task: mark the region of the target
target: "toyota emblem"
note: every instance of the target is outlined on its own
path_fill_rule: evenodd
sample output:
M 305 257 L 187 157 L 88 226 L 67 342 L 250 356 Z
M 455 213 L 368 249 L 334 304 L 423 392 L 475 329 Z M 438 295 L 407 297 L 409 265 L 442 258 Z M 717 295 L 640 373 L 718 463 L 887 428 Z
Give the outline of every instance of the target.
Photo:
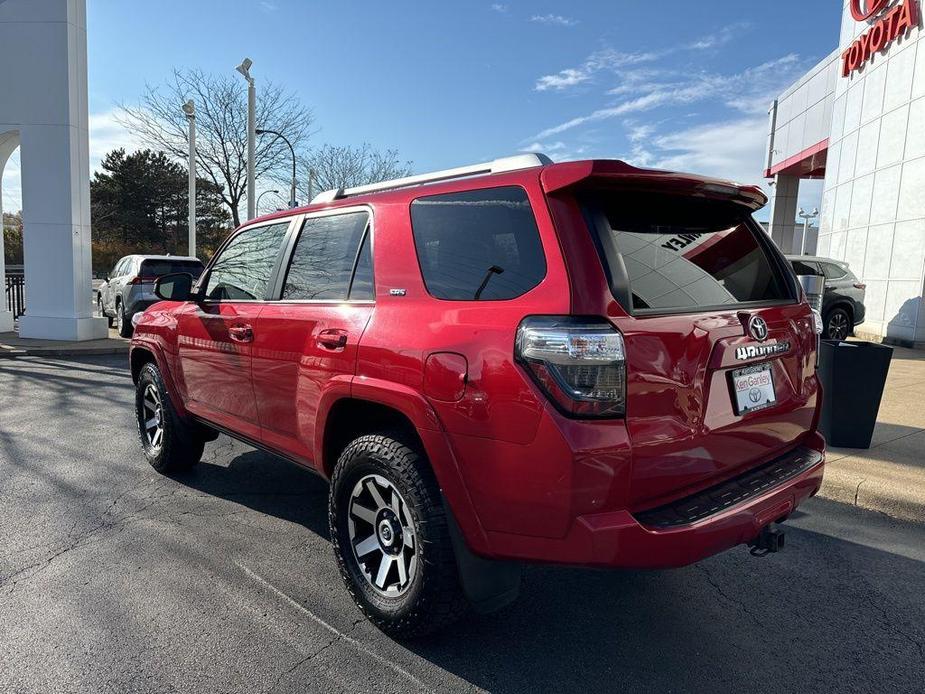
M 758 388 L 754 388 L 749 391 L 749 397 L 750 401 L 754 404 L 758 404 L 761 399 L 761 392 Z
M 766 340 L 768 336 L 768 327 L 766 321 L 759 316 L 754 315 L 749 319 L 748 326 L 748 331 L 752 338 L 760 342 L 762 342 Z
M 858 22 L 862 22 L 872 17 L 878 13 L 888 4 L 888 0 L 850 0 L 850 7 L 853 18 Z

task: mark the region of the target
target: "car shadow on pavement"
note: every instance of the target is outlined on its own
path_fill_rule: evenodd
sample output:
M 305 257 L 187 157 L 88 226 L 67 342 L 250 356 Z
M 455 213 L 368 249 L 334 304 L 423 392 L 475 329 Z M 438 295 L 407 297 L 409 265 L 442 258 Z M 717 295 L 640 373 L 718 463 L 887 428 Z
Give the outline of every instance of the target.
M 853 682 L 863 691 L 879 682 L 892 682 L 895 691 L 907 691 L 923 672 L 921 655 L 925 638 L 925 572 L 921 561 L 866 545 L 844 540 L 828 529 L 817 531 L 791 527 L 786 552 L 763 559 L 751 558 L 742 546 L 692 566 L 671 571 L 604 571 L 538 566 L 526 566 L 520 600 L 504 610 L 489 616 L 469 615 L 447 631 L 424 639 L 386 646 L 387 637 L 371 630 L 365 638 L 376 651 L 407 650 L 401 665 L 409 668 L 418 658 L 477 687 L 496 692 L 584 691 L 790 691 L 827 689 L 834 681 Z M 241 447 L 241 453 L 224 437 L 207 449 L 206 463 L 175 479 L 191 488 L 300 525 L 326 539 L 328 535 L 326 506 L 327 482 L 308 471 L 271 455 Z M 793 518 L 805 526 L 818 508 L 835 509 L 842 525 L 857 522 L 855 509 L 816 499 Z M 869 648 L 872 634 L 889 657 L 876 662 L 849 656 Z
M 280 458 L 222 437 L 218 442 L 207 445 L 203 462 L 187 472 L 175 476 L 176 481 L 192 489 L 242 505 L 264 514 L 270 515 L 302 526 L 328 540 L 327 509 L 328 482 L 310 471 Z M 218 464 L 216 460 L 229 458 L 228 464 Z M 239 448 L 242 452 L 234 455 Z

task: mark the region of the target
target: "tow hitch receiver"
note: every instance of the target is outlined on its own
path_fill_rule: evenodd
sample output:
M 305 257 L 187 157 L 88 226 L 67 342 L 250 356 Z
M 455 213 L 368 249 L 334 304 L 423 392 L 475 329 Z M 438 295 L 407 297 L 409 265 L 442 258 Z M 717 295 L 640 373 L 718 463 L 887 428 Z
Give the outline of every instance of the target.
M 779 527 L 775 527 L 769 525 L 762 528 L 758 536 L 749 545 L 751 556 L 762 557 L 770 553 L 775 553 L 784 549 L 785 541 L 785 531 Z

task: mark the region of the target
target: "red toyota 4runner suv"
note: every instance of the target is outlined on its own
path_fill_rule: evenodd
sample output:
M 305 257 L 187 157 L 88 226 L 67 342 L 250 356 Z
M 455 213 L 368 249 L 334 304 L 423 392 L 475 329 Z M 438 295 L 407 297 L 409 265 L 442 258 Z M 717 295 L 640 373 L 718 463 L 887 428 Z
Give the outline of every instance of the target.
M 553 164 L 543 156 L 523 155 L 485 164 L 319 195 L 311 205 L 251 221 L 229 236 L 198 280 L 178 273 L 158 280 L 159 302 L 140 316 L 130 349 L 139 433 L 147 460 L 160 472 L 183 471 L 199 461 L 205 443 L 222 432 L 314 470 L 330 480 L 329 531 L 345 584 L 367 618 L 396 637 L 424 634 L 455 619 L 470 604 L 485 612 L 505 605 L 517 596 L 522 561 L 603 567 L 680 567 L 742 543 L 759 552 L 776 551 L 783 542 L 777 524 L 821 487 L 825 444 L 817 429 L 821 397 L 816 372 L 816 322 L 789 264 L 750 215 L 767 201 L 759 189 L 696 176 L 635 168 L 615 160 Z

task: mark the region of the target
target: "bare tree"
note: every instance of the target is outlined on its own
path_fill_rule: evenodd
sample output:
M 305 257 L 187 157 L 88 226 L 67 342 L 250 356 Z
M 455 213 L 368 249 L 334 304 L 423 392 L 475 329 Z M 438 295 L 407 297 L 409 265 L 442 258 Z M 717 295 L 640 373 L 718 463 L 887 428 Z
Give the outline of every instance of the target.
M 394 149 L 378 150 L 367 143 L 357 146 L 343 146 L 325 145 L 314 151 L 301 163 L 300 186 L 307 188 L 310 172 L 314 172 L 314 195 L 323 190 L 352 187 L 412 175 L 412 162 L 399 160 L 398 151 Z
M 188 123 L 179 106 L 192 97 L 196 105 L 197 143 L 197 161 L 201 175 L 221 188 L 221 197 L 230 210 L 235 226 L 240 224 L 239 206 L 246 195 L 247 110 L 246 83 L 231 76 L 212 76 L 199 71 L 176 71 L 162 87 L 147 86 L 138 106 L 122 106 L 118 121 L 139 136 L 146 145 L 185 162 L 188 156 Z M 257 103 L 257 126 L 284 133 L 297 152 L 303 151 L 313 131 L 313 114 L 292 94 L 266 81 L 260 85 Z M 256 178 L 288 179 L 284 172 L 291 169 L 290 151 L 272 137 L 258 138 L 255 159 Z

